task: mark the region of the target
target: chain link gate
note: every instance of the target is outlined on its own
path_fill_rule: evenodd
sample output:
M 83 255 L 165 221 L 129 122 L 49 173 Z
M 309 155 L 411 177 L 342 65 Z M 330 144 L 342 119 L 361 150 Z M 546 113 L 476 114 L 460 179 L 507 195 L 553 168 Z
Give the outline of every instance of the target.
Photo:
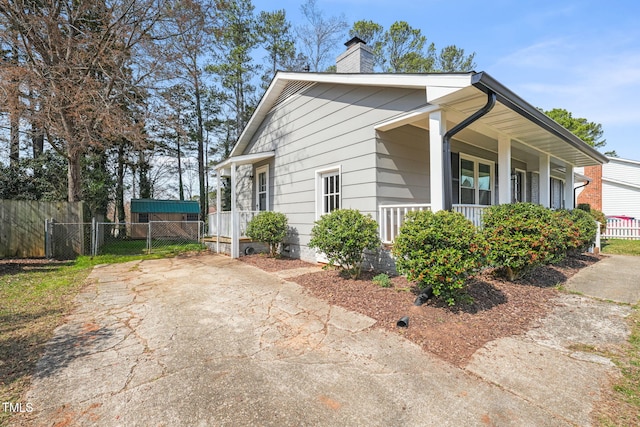
M 47 258 L 66 259 L 72 259 L 82 255 L 89 255 L 93 256 L 106 254 L 119 255 L 134 255 L 156 253 L 172 253 L 203 249 L 204 221 L 152 221 L 145 223 L 112 223 L 91 221 L 91 223 L 58 223 L 53 220 L 45 220 L 45 237 L 46 254 Z

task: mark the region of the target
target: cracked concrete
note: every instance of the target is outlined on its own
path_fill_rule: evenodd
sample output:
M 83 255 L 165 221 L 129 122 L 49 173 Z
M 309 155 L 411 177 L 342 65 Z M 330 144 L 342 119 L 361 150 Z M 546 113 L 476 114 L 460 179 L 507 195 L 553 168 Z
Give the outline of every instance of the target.
M 607 361 L 579 356 L 570 343 L 608 341 L 612 345 L 626 338 L 623 326 L 628 307 L 605 308 L 611 332 L 597 336 L 598 324 L 584 320 L 555 332 L 567 322 L 567 310 L 593 310 L 592 304 L 604 304 L 568 294 L 556 311 L 527 335 L 496 340 L 477 352 L 467 369 L 457 369 L 395 334 L 373 328 L 375 320 L 320 301 L 284 278 L 216 254 L 196 257 L 154 260 L 96 267 L 90 276 L 91 284 L 77 297 L 78 307 L 56 333 L 39 365 L 27 398 L 35 410 L 27 421 L 32 425 L 99 426 L 351 425 L 460 426 L 555 426 L 590 425 L 589 414 L 599 395 L 599 390 L 616 371 Z

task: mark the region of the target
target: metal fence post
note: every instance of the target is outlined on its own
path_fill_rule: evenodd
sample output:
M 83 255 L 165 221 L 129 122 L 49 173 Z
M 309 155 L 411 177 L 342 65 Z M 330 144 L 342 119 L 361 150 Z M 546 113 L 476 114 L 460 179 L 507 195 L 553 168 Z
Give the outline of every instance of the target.
M 97 229 L 96 225 L 97 225 L 95 216 L 92 218 L 91 229 L 91 256 L 96 256 L 97 254 Z
M 150 221 L 148 222 L 147 241 L 147 253 L 150 254 L 151 252 L 151 243 L 152 221 Z
M 52 258 L 51 253 L 51 241 L 49 233 L 50 233 L 50 226 L 49 219 L 45 219 L 45 257 L 49 259 L 51 259 Z

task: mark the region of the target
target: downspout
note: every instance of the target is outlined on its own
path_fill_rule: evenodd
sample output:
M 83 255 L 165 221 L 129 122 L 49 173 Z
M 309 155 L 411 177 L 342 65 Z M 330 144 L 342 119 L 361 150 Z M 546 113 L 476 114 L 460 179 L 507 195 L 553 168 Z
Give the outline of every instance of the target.
M 585 187 L 590 184 L 590 182 L 592 181 L 588 180 L 582 185 L 578 186 L 573 189 L 574 207 L 574 208 L 577 207 L 578 203 L 577 202 L 577 198 L 576 191 L 577 189 Z
M 489 90 L 487 94 L 488 96 L 487 103 L 479 110 L 445 133 L 443 137 L 443 156 L 444 192 L 444 210 L 451 211 L 453 206 L 452 198 L 453 194 L 452 183 L 451 152 L 450 139 L 456 134 L 492 110 L 496 101 L 496 95 L 493 91 Z

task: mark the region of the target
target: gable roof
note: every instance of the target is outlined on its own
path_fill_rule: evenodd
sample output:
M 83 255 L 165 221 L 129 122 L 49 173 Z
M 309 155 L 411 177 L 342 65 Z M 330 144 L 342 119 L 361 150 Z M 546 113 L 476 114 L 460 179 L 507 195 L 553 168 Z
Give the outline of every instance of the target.
M 238 140 L 231 153 L 231 157 L 242 155 L 261 124 L 271 110 L 291 95 L 302 92 L 314 84 L 321 83 L 415 89 L 425 91 L 425 101 L 431 105 L 418 111 L 409 111 L 397 118 L 401 124 L 404 115 L 427 115 L 435 109 L 445 109 L 453 120 L 461 121 L 482 107 L 486 101 L 486 94 L 490 91 L 496 93 L 497 101 L 493 110 L 477 122 L 474 126 L 482 128 L 484 132 L 497 138 L 497 134 L 507 134 L 510 138 L 576 166 L 583 166 L 606 163 L 607 157 L 591 147 L 493 78 L 484 72 L 412 74 L 393 74 L 379 73 L 367 74 L 278 72 L 275 76 Z
M 132 199 L 130 208 L 132 213 L 174 213 L 187 214 L 191 213 L 198 214 L 200 210 L 198 201 L 165 200 L 145 199 Z

